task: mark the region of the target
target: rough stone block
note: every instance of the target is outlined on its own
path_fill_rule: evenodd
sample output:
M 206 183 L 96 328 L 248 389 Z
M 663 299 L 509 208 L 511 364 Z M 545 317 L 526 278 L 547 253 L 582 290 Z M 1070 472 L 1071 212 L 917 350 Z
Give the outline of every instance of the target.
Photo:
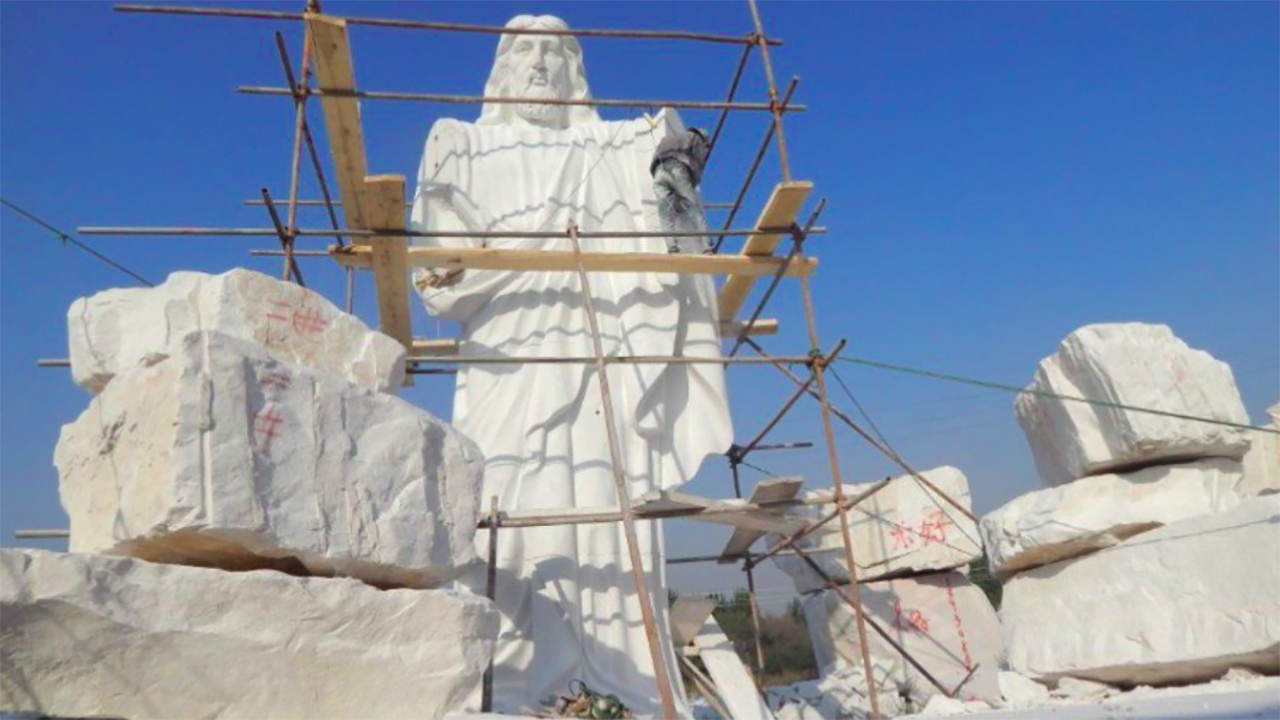
M 873 580 L 910 571 L 941 570 L 965 566 L 982 554 L 980 537 L 975 523 L 913 477 L 906 475 L 894 479 L 880 491 L 850 509 L 847 513 L 860 581 Z M 798 542 L 825 572 L 838 582 L 848 581 L 842 536 L 837 518 Z M 967 508 L 970 504 L 969 488 L 964 473 L 954 467 L 944 466 L 920 473 L 923 477 Z M 780 554 L 773 558 L 778 567 L 791 576 L 799 592 L 817 591 L 828 587 L 799 556 Z M 804 506 L 788 511 L 788 515 L 816 522 L 835 510 L 834 504 Z M 870 489 L 873 484 L 844 486 L 845 497 L 852 498 Z
M 1249 422 L 1229 366 L 1202 351 L 1191 349 L 1165 325 L 1125 323 L 1083 326 L 1064 339 L 1056 353 L 1042 360 L 1029 390 L 1244 424 Z M 1244 431 L 1226 426 L 1026 393 L 1015 401 L 1015 413 L 1029 443 L 1042 481 L 1047 485 L 1057 485 L 1090 475 L 1208 457 L 1242 458 L 1250 442 Z
M 275 359 L 329 372 L 356 384 L 376 390 L 393 391 L 403 383 L 406 350 L 398 341 L 370 329 L 355 316 L 344 313 L 322 296 L 304 288 L 251 271 L 238 269 L 217 276 L 194 272 L 175 272 L 159 287 L 111 289 L 73 302 L 68 312 L 69 348 L 73 381 L 93 393 L 100 393 L 112 378 L 136 366 L 153 364 L 174 353 L 182 339 L 192 331 L 214 331 L 259 344 Z
M 1248 499 L 1229 512 L 1196 517 L 1166 525 L 1090 555 L 1039 567 L 1015 575 L 1003 588 L 1001 617 L 1011 670 L 1051 683 L 1064 676 L 1115 684 L 1164 684 L 1194 682 L 1218 677 L 1235 665 L 1272 673 L 1280 672 L 1280 563 L 1276 562 L 1275 549 L 1280 546 L 1280 495 Z
M 1184 464 L 1154 466 L 1123 474 L 1103 474 L 1023 495 L 982 518 L 980 527 L 992 574 L 1001 578 L 1026 569 L 1085 554 L 1114 545 L 1129 537 L 1188 517 L 1230 510 L 1246 498 L 1240 462 L 1219 458 Z
M 0 709 L 64 717 L 191 718 L 433 718 L 460 707 L 479 684 L 498 630 L 498 613 L 490 601 L 472 594 L 441 590 L 380 590 L 351 579 L 299 578 L 268 570 L 238 573 L 107 557 L 28 550 L 0 550 Z
M 940 682 L 951 691 L 970 675 L 956 696 L 963 700 L 979 700 L 996 705 L 1002 698 L 997 674 L 1003 658 L 999 621 L 984 593 L 959 572 L 946 572 L 860 585 L 864 613 L 883 628 Z M 803 606 L 817 662 L 824 675 L 834 672 L 841 666 L 861 668 L 861 656 L 854 610 L 834 591 L 829 590 L 805 597 Z M 868 625 L 869 646 L 874 666 L 889 666 L 897 684 L 918 706 L 940 692 Z
M 402 399 L 345 382 L 335 376 L 278 361 L 257 345 L 216 333 L 190 333 L 166 360 L 118 375 L 75 422 L 64 426 L 55 455 L 62 501 L 71 521 L 71 551 L 135 556 L 152 561 L 242 569 L 272 567 L 298 573 L 346 575 L 389 586 L 427 587 L 456 577 L 473 561 L 482 459 L 477 448 L 450 426 Z

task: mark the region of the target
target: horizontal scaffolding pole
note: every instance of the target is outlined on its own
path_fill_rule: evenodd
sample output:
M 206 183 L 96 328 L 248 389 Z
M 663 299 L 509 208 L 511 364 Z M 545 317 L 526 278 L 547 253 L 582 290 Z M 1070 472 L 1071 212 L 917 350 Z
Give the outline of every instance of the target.
M 771 364 L 775 361 L 785 364 L 807 364 L 813 360 L 808 356 L 762 358 L 758 357 L 738 358 L 707 358 L 676 356 L 605 356 L 602 361 L 606 364 L 755 364 L 761 365 Z M 503 356 L 504 357 L 482 356 L 469 357 L 411 356 L 406 358 L 406 363 L 425 364 L 594 364 L 599 361 L 593 356 L 529 357 Z
M 325 207 L 330 204 L 322 199 L 300 199 L 295 202 L 300 207 Z M 732 203 L 722 202 L 704 202 L 702 205 L 704 209 L 711 210 L 728 209 L 732 207 Z M 247 199 L 243 201 L 243 205 L 253 207 L 265 206 L 265 201 L 261 199 Z M 342 207 L 341 201 L 332 201 L 332 206 L 336 208 Z M 408 201 L 405 205 L 406 209 L 412 207 L 412 203 Z
M 673 30 L 561 29 L 539 28 L 511 28 L 497 26 L 398 19 L 325 15 L 329 19 L 344 21 L 349 25 L 500 35 L 530 35 L 661 40 L 678 40 L 740 45 L 745 44 L 758 44 L 762 40 L 754 33 L 743 36 L 736 36 Z M 185 15 L 247 19 L 302 21 L 307 16 L 303 13 L 255 10 L 126 4 L 116 4 L 113 9 L 118 12 Z M 763 42 L 771 46 L 782 46 L 783 40 L 774 38 L 764 38 Z
M 67 538 L 71 535 L 69 529 L 33 529 L 29 530 L 18 530 L 13 532 L 13 537 L 20 540 L 33 539 L 60 539 Z
M 495 96 L 460 95 L 413 92 L 323 89 L 306 89 L 300 93 L 305 96 L 330 97 L 450 104 L 523 104 L 625 108 L 659 108 L 772 112 L 804 112 L 808 107 L 799 103 L 783 107 L 767 102 L 755 103 L 653 99 L 601 99 L 597 98 L 577 99 Z M 236 90 L 242 94 L 257 95 L 295 97 L 293 90 L 285 87 L 261 86 L 241 86 Z
M 300 228 L 293 232 L 294 237 L 414 237 L 437 238 L 512 239 L 568 239 L 566 231 L 428 231 L 408 229 L 395 230 Z M 274 237 L 278 234 L 274 228 L 191 227 L 181 226 L 158 227 L 138 226 L 82 226 L 77 228 L 78 233 L 86 235 L 113 236 L 263 236 Z M 647 231 L 585 231 L 578 234 L 580 239 L 695 238 L 703 238 L 711 234 L 735 236 L 772 236 L 791 232 L 791 228 L 772 228 L 739 229 L 722 232 L 675 231 L 669 232 Z M 809 230 L 810 235 L 824 234 L 827 230 L 824 226 Z
M 740 499 L 716 500 L 714 505 L 706 506 L 647 509 L 642 501 L 633 506 L 633 517 L 638 520 L 647 520 L 689 517 L 712 517 L 764 512 L 775 512 L 789 508 L 830 503 L 834 498 L 834 492 L 825 491 L 803 498 L 796 498 L 777 502 L 753 503 Z M 501 512 L 498 525 L 502 529 L 622 522 L 622 512 L 616 508 L 588 508 L 541 509 Z M 490 526 L 488 518 L 482 518 L 477 526 L 481 529 L 486 529 Z
M 770 256 L 739 256 L 622 252 L 586 252 L 497 249 L 492 248 L 462 249 L 417 246 L 408 248 L 406 263 L 408 267 L 463 269 L 537 271 L 577 271 L 579 262 L 588 272 L 626 272 L 731 275 L 751 276 L 774 274 L 785 263 L 784 259 Z M 345 248 L 331 247 L 333 259 L 345 266 L 366 268 L 370 266 L 372 250 L 369 246 L 350 246 Z M 790 276 L 802 276 L 811 273 L 817 266 L 817 258 L 806 257 L 789 263 L 784 274 Z

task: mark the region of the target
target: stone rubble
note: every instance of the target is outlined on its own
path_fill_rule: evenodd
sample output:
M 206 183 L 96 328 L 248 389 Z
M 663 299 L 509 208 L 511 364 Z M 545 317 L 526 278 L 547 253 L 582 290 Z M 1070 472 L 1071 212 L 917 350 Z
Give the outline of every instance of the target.
M 1214 458 L 1178 465 L 1158 465 L 1127 473 L 1098 475 L 1023 495 L 981 518 L 980 528 L 992 574 L 1001 579 L 1026 569 L 1082 555 L 1117 544 L 1130 536 L 1173 522 L 1202 514 L 1229 511 L 1247 497 L 1241 464 L 1233 459 Z
M 1252 441 L 1249 450 L 1244 458 L 1244 477 L 1243 490 L 1250 495 L 1257 495 L 1280 492 L 1280 434 L 1255 432 L 1251 434 Z M 1269 427 L 1280 432 L 1280 402 L 1268 409 Z
M 75 301 L 68 311 L 69 349 L 73 381 L 95 394 L 101 392 L 114 377 L 134 367 L 155 364 L 176 352 L 184 337 L 193 331 L 214 331 L 258 344 L 274 359 L 324 371 L 369 389 L 394 392 L 404 381 L 406 349 L 398 341 L 370 329 L 355 316 L 344 313 L 318 293 L 249 270 L 236 269 L 218 276 L 195 272 L 175 272 L 159 287 L 112 289 Z
M 1243 500 L 1234 510 L 1177 521 L 1092 554 L 1031 569 L 1013 576 L 1005 583 L 1000 614 L 1010 669 L 1048 683 L 1069 676 L 1113 684 L 1156 684 L 1196 682 L 1219 677 L 1231 667 L 1247 667 L 1271 674 L 1280 673 L 1280 565 L 1273 554 L 1280 545 L 1280 494 Z
M 867 617 L 880 625 L 943 685 L 952 690 L 965 681 L 957 697 L 997 704 L 1001 699 L 998 674 L 1004 655 L 998 617 L 983 592 L 957 571 L 860 584 L 863 607 Z M 858 668 L 862 666 L 854 610 L 832 589 L 804 597 L 802 603 L 818 666 L 825 676 L 842 667 Z M 899 689 L 920 706 L 940 692 L 868 625 L 869 648 L 874 663 L 892 667 L 891 675 Z
M 896 478 L 874 495 L 851 508 L 847 514 L 860 581 L 870 581 L 914 571 L 945 570 L 964 567 L 983 554 L 977 524 L 911 476 L 905 475 Z M 833 520 L 798 543 L 826 573 L 839 583 L 849 581 L 839 520 Z M 944 466 L 921 472 L 922 476 L 967 508 L 971 507 L 967 478 L 955 467 Z M 792 578 L 799 593 L 825 590 L 828 586 L 799 556 L 780 554 L 773 558 L 774 563 Z M 835 504 L 803 506 L 787 511 L 788 516 L 816 522 L 834 510 Z M 850 498 L 867 491 L 874 484 L 844 485 L 843 492 Z M 771 544 L 778 541 L 777 536 L 770 536 Z
M 476 558 L 474 543 L 482 460 L 475 446 L 445 423 L 402 399 L 345 381 L 339 377 L 277 360 L 273 351 L 221 333 L 193 332 L 168 346 L 166 359 L 119 374 L 92 402 L 81 418 L 63 428 L 56 452 L 62 502 L 71 520 L 70 551 L 133 556 L 151 561 L 241 569 L 272 567 L 300 574 L 345 575 L 388 586 L 429 587 L 456 577 Z
M 1166 326 L 1135 323 L 1089 325 L 1076 330 L 1064 340 L 1055 354 L 1042 360 L 1030 390 L 1246 424 L 1249 422 L 1229 366 L 1204 352 L 1191 349 Z M 1237 428 L 1073 401 L 1025 392 L 1017 397 L 1015 413 L 1030 446 L 1042 481 L 1051 487 L 1090 475 L 1205 457 L 1227 457 L 1239 460 L 1249 447 L 1250 434 Z
M 1008 709 L 1019 709 L 1033 707 L 1045 704 L 1050 698 L 1049 688 L 1019 673 L 1007 670 L 1000 670 L 998 674 L 998 682 L 1003 701 L 1001 706 Z
M 480 596 L 445 590 L 379 590 L 354 579 L 300 578 L 269 571 L 235 573 L 97 556 L 29 550 L 0 550 L 0 707 L 9 712 L 49 714 L 58 717 L 126 717 L 136 720 L 179 718 L 434 718 L 460 706 L 478 686 L 492 652 L 499 620 L 493 604 Z

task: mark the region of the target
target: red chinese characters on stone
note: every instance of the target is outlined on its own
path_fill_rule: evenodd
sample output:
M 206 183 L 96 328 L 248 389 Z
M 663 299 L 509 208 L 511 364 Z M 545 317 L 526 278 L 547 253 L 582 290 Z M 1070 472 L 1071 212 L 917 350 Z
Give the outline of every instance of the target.
M 923 633 L 927 633 L 929 629 L 929 620 L 920 610 L 916 609 L 910 610 L 904 615 L 903 609 L 900 600 L 895 600 L 894 608 L 895 614 L 895 619 L 894 623 L 897 628 L 901 630 L 913 630 Z
M 254 420 L 254 435 L 258 442 L 260 450 L 265 450 L 271 446 L 272 442 L 282 434 L 281 426 L 285 418 L 279 414 L 274 405 L 268 404 L 257 415 Z
M 317 307 L 309 306 L 304 295 L 300 304 L 296 305 L 286 300 L 272 300 L 271 303 L 275 309 L 266 315 L 268 321 L 267 344 L 284 339 L 292 333 L 311 338 L 327 329 L 329 322 Z
M 913 547 L 915 543 L 915 532 L 910 528 L 903 525 L 895 525 L 890 534 L 893 541 L 893 550 L 905 549 L 909 549 Z
M 946 540 L 946 530 L 954 525 L 941 509 L 936 509 L 928 514 L 920 523 L 919 534 L 926 546 L 935 542 L 943 544 Z

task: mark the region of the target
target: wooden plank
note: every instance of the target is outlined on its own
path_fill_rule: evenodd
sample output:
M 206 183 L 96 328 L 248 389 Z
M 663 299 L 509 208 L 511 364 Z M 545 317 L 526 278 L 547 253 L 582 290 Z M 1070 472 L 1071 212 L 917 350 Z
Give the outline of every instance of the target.
M 803 477 L 792 476 L 786 477 L 769 478 L 757 484 L 748 502 L 758 504 L 764 504 L 790 500 L 797 496 L 803 483 Z M 765 533 L 745 528 L 736 528 L 734 532 L 721 554 L 720 564 L 735 562 Z
M 407 247 L 406 237 L 380 236 L 374 238 L 370 252 L 371 264 L 374 272 L 381 331 L 404 344 L 407 350 L 413 350 L 409 297 L 409 281 L 406 261 Z M 399 175 L 379 175 L 366 178 L 361 195 L 361 203 L 372 229 L 385 230 L 403 230 L 406 222 L 404 208 L 405 178 Z M 406 374 L 406 382 L 412 377 Z
M 711 617 L 707 619 L 694 641 L 704 665 L 715 684 L 719 695 L 732 715 L 731 720 L 773 720 L 774 716 L 761 696 L 751 675 L 715 619 Z
M 716 601 L 709 598 L 678 597 L 670 612 L 669 621 L 673 643 L 678 650 L 692 643 L 694 639 L 716 606 Z
M 640 498 L 634 508 L 637 517 L 654 514 L 679 513 L 692 520 L 754 530 L 762 532 L 792 533 L 805 526 L 805 521 L 794 518 L 787 518 L 774 511 L 760 510 L 739 499 L 729 500 L 718 500 L 691 495 L 678 491 L 660 491 L 648 493 Z
M 368 173 L 358 101 L 349 97 L 321 96 L 321 104 L 340 197 L 347 225 L 351 228 L 365 229 L 370 228 L 360 201 L 365 178 Z M 312 44 L 312 54 L 318 85 L 321 90 L 355 90 L 355 83 L 351 52 L 345 21 L 316 14 L 306 14 L 306 20 Z M 367 244 L 367 238 L 351 238 L 356 244 Z
M 782 258 L 709 255 L 691 255 L 660 253 L 633 253 L 585 252 L 580 255 L 588 272 L 665 272 L 689 274 L 773 275 L 783 262 Z M 570 251 L 540 251 L 482 248 L 448 248 L 415 246 L 408 248 L 407 266 L 433 268 L 544 271 L 577 271 L 576 256 Z M 330 247 L 330 254 L 343 266 L 370 267 L 370 248 L 361 246 L 348 246 L 344 248 Z M 796 276 L 810 273 L 817 267 L 818 259 L 810 257 L 801 262 L 793 262 L 786 274 Z
M 779 329 L 779 321 L 775 319 L 759 318 L 752 326 L 747 336 L 771 336 L 776 335 Z M 733 339 L 737 337 L 743 328 L 748 324 L 744 321 L 730 320 L 720 322 L 720 336 L 724 339 Z
M 805 181 L 779 183 L 774 189 L 756 224 L 756 228 L 770 228 L 785 227 L 794 222 L 800 209 L 813 188 L 813 183 Z M 742 274 L 729 277 L 720 291 L 718 299 L 719 316 L 723 322 L 734 319 L 748 295 L 755 281 L 755 276 Z M 771 256 L 783 238 L 782 234 L 751 236 L 745 244 L 741 256 L 754 257 Z

